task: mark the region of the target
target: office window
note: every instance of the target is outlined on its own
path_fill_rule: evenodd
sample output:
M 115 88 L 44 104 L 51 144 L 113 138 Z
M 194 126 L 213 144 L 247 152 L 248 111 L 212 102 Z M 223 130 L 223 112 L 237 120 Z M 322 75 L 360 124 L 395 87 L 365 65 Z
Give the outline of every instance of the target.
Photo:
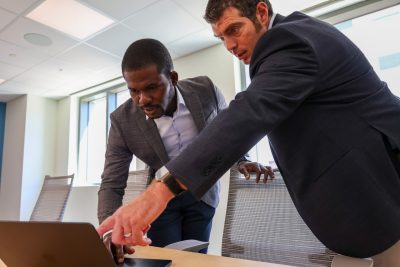
M 276 168 L 276 167 L 269 144 L 268 137 L 266 136 L 260 140 L 248 153 L 251 161 L 257 162 L 262 164 L 271 166 L 272 168 Z M 242 66 L 241 68 L 244 72 L 245 84 L 245 88 L 247 88 L 251 81 L 250 79 L 249 70 L 249 66 L 242 63 L 239 63 L 243 65 Z
M 400 81 L 399 77 L 400 69 L 400 36 L 398 33 L 398 25 L 400 25 L 400 5 L 397 5 L 356 18 L 334 25 L 348 37 L 361 49 L 372 65 L 380 78 L 387 83 L 392 92 L 400 97 Z
M 110 114 L 120 105 L 130 98 L 129 91 L 123 86 L 117 86 L 117 87 L 98 93 L 82 97 L 80 101 L 80 119 L 79 142 L 78 169 L 78 180 L 77 184 L 83 185 L 98 184 L 101 182 L 101 175 L 103 171 L 105 159 L 105 155 L 109 130 L 111 126 L 109 118 Z M 137 162 L 134 156 L 130 166 L 130 170 L 136 170 Z
M 88 108 L 89 116 L 87 128 L 87 162 L 86 171 L 87 179 L 88 183 L 96 182 L 101 175 L 102 170 L 102 166 L 101 162 L 105 163 L 104 162 L 104 156 L 106 148 L 106 129 L 107 121 L 105 120 L 107 113 L 107 106 L 106 97 L 102 97 L 102 98 L 95 100 L 90 101 L 88 104 Z
M 117 106 L 119 106 L 124 103 L 124 102 L 130 98 L 130 95 L 129 90 L 124 90 L 120 92 L 119 91 L 116 95 L 118 96 L 116 96 L 117 100 L 116 102 Z
M 6 110 L 7 103 L 0 102 L 0 185 L 1 183 L 1 173 L 2 167 L 3 151 L 3 147 L 5 128 Z

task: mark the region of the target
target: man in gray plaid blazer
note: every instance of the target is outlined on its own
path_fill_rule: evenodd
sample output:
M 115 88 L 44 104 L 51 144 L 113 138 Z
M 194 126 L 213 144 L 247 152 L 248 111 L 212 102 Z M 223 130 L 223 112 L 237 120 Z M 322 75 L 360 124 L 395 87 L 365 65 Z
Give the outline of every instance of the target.
M 220 91 L 209 78 L 204 76 L 178 81 L 178 75 L 173 69 L 172 60 L 167 49 L 160 42 L 150 39 L 143 39 L 133 43 L 127 50 L 122 61 L 122 67 L 123 75 L 131 94 L 131 98 L 115 110 L 111 115 L 111 125 L 101 186 L 99 191 L 98 216 L 100 222 L 113 214 L 116 209 L 120 207 L 126 185 L 130 164 L 134 155 L 149 166 L 149 177 L 154 177 L 156 172 L 170 160 L 176 157 L 220 111 L 226 107 L 224 98 Z M 195 239 L 208 242 L 210 233 L 212 220 L 219 200 L 219 183 L 217 183 L 202 197 L 201 201 L 197 201 L 190 192 L 186 192 L 169 203 L 166 210 L 152 225 L 147 234 L 154 246 L 163 246 L 175 242 L 188 239 Z M 273 175 L 271 169 L 249 161 L 244 157 L 238 162 L 243 174 L 254 170 L 259 176 L 264 173 L 264 179 L 269 175 Z

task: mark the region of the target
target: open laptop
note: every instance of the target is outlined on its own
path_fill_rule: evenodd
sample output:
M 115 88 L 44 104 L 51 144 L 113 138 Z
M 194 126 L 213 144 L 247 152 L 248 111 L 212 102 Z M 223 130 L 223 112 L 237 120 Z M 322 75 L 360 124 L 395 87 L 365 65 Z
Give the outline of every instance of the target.
M 127 258 L 123 264 L 115 264 L 112 258 L 99 237 L 94 227 L 88 223 L 35 222 L 0 221 L 0 259 L 5 263 L 7 267 L 20 267 L 24 266 L 29 267 L 126 267 L 130 266 L 141 267 L 166 267 L 171 265 L 172 260 L 144 259 Z

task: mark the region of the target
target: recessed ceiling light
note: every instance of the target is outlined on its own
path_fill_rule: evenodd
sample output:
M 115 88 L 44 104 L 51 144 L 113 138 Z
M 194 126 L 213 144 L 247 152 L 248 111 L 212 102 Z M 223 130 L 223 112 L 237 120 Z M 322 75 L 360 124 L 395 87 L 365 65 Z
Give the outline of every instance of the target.
M 97 12 L 74 0 L 46 0 L 36 8 L 29 13 L 26 17 L 73 36 L 80 39 L 84 39 L 89 36 L 97 32 L 113 23 L 113 20 Z
M 49 46 L 52 44 L 52 40 L 48 37 L 44 35 L 36 33 L 28 33 L 24 35 L 24 39 L 28 42 L 35 45 L 40 46 Z
M 4 83 L 6 81 L 4 79 L 0 79 L 0 84 Z

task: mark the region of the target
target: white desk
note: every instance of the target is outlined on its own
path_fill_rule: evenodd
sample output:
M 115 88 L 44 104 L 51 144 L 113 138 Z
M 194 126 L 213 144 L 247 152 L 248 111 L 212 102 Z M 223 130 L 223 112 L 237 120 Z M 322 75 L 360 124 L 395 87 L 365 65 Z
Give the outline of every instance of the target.
M 202 267 L 206 266 L 213 267 L 288 267 L 288 265 L 283 265 L 264 262 L 253 261 L 233 258 L 218 256 L 208 255 L 197 253 L 176 250 L 164 248 L 153 247 L 149 246 L 150 247 L 135 247 L 136 252 L 131 257 L 143 258 L 164 259 L 172 259 L 172 267 Z

